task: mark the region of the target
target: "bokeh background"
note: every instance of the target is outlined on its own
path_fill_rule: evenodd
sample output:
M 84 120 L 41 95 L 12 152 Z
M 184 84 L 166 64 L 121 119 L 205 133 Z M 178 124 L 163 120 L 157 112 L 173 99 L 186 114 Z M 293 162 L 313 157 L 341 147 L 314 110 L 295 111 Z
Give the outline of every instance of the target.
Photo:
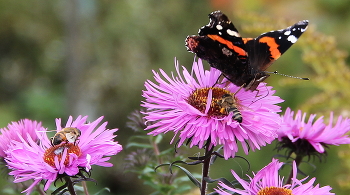
M 273 75 L 267 81 L 285 101 L 281 105 L 283 110 L 287 107 L 321 115 L 328 117 L 331 110 L 337 115 L 349 116 L 349 86 L 350 75 L 347 54 L 350 47 L 350 1 L 338 0 L 296 0 L 292 1 L 272 0 L 203 0 L 199 1 L 175 0 L 162 1 L 154 0 L 118 0 L 114 1 L 102 0 L 60 0 L 46 1 L 42 0 L 12 1 L 0 0 L 0 127 L 5 127 L 8 123 L 24 118 L 40 121 L 51 130 L 55 127 L 54 118 L 67 119 L 69 115 L 89 115 L 90 121 L 102 115 L 109 123 L 108 128 L 119 128 L 117 139 L 123 146 L 134 132 L 126 127 L 127 117 L 132 111 L 140 108 L 141 96 L 145 80 L 152 79 L 152 70 L 162 69 L 167 72 L 174 71 L 174 57 L 180 64 L 190 68 L 195 55 L 186 51 L 184 40 L 187 35 L 197 34 L 199 28 L 208 23 L 208 14 L 215 10 L 222 10 L 233 22 L 243 37 L 255 37 L 264 32 L 284 28 L 306 18 L 310 21 L 310 27 L 297 43 L 282 56 L 269 70 L 300 77 L 310 77 L 310 82 Z M 92 194 L 105 187 L 111 188 L 111 192 L 105 194 L 150 194 L 153 190 L 142 184 L 135 174 L 125 172 L 124 157 L 132 149 L 127 149 L 110 160 L 116 165 L 111 168 L 94 167 L 92 177 L 98 181 L 98 185 L 88 184 Z M 327 160 L 320 163 L 317 158 L 310 161 L 318 168 L 314 169 L 305 163 L 305 173 L 316 177 L 321 186 L 330 185 L 336 194 L 347 194 L 349 188 L 347 154 L 348 146 L 330 147 Z M 254 172 L 267 164 L 276 153 L 274 144 L 247 156 Z M 224 166 L 212 167 L 211 177 L 232 177 L 229 171 L 240 163 L 220 162 Z M 12 188 L 11 180 L 5 167 L 2 172 L 0 188 L 7 189 Z

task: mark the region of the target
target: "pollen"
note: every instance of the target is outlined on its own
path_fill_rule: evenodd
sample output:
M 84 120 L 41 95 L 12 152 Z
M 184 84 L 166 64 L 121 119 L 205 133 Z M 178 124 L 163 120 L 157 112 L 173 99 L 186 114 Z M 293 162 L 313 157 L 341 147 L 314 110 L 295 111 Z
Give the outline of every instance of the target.
M 259 195 L 293 195 L 292 192 L 292 190 L 286 188 L 278 187 L 266 187 L 262 189 L 256 194 Z
M 69 162 L 70 153 L 71 154 L 76 154 L 78 157 L 82 155 L 81 151 L 79 147 L 73 143 L 64 143 L 62 144 L 53 146 L 47 149 L 44 154 L 43 158 L 46 163 L 53 167 L 55 167 L 55 158 L 57 155 L 59 163 L 62 159 L 62 156 L 64 152 L 64 150 L 67 150 L 67 154 L 64 160 L 64 165 L 67 166 Z
M 214 87 L 205 87 L 207 88 L 202 88 L 194 90 L 191 95 L 187 98 L 187 102 L 202 113 L 205 113 L 207 102 L 209 90 L 212 90 L 212 99 L 210 103 L 210 107 L 207 113 L 208 117 L 214 117 L 221 118 L 227 116 L 227 113 L 222 112 L 222 108 L 218 103 L 222 98 L 223 95 L 228 94 L 233 94 L 229 91 L 222 88 Z

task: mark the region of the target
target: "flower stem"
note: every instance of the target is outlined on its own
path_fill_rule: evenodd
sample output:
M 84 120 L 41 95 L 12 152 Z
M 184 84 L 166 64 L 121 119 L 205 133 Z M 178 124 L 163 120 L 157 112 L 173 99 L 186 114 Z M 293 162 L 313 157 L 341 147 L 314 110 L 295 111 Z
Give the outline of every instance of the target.
M 159 157 L 160 153 L 158 146 L 155 140 L 157 138 L 155 137 L 150 137 L 150 143 L 151 143 L 153 147 L 152 147 L 154 151 L 154 152 L 159 164 L 162 164 L 162 159 Z
M 40 185 L 37 185 L 36 187 L 39 194 L 42 195 L 47 195 L 40 187 Z
M 69 176 L 68 176 L 64 177 L 64 178 L 67 184 L 68 190 L 69 191 L 71 195 L 76 195 L 76 192 L 74 190 L 73 183 Z
M 87 187 L 86 181 L 83 181 L 81 182 L 84 190 L 85 195 L 89 195 L 89 193 Z
M 210 160 L 211 159 L 209 154 L 211 154 L 213 150 L 213 147 L 210 147 L 209 149 L 210 144 L 210 140 L 208 140 L 205 147 L 205 156 L 208 156 L 208 158 L 204 159 L 203 162 L 202 178 L 201 189 L 200 188 L 201 193 L 199 194 L 204 195 L 205 195 L 207 188 L 207 183 L 204 178 L 209 176 Z
M 296 165 L 297 171 L 299 166 L 302 161 L 303 155 L 297 155 L 295 159 L 295 160 Z M 292 183 L 293 173 L 293 168 L 292 168 L 288 178 L 286 182 L 286 184 L 290 184 Z

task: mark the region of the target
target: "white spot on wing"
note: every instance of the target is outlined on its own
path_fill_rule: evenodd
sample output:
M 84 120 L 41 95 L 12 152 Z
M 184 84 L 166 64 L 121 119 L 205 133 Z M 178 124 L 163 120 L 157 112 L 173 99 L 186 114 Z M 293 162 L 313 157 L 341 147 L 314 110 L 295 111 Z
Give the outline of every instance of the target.
M 291 43 L 295 43 L 297 40 L 297 38 L 293 35 L 289 35 L 291 36 L 288 36 L 287 40 L 291 42 Z
M 218 30 L 222 30 L 224 28 L 220 25 L 216 25 L 216 29 Z
M 284 35 L 290 35 L 291 33 L 291 31 L 288 31 L 284 32 Z
M 236 32 L 232 30 L 228 29 L 226 31 L 228 35 L 235 36 L 236 37 L 240 37 L 240 35 Z
M 301 31 L 301 32 L 305 32 L 307 28 L 306 26 L 306 28 L 302 28 Z

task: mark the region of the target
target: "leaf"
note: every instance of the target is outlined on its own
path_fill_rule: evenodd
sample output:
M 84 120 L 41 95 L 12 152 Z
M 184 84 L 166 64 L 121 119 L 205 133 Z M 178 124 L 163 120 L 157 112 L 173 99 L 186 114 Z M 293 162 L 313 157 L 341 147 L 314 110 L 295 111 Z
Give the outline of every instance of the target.
M 144 185 L 146 185 L 150 186 L 158 191 L 159 191 L 159 185 L 151 181 L 146 181 L 145 180 Z
M 103 192 L 108 191 L 106 192 L 111 192 L 109 188 L 106 187 L 102 189 L 94 194 L 94 195 L 98 195 L 102 193 Z
M 223 146 L 219 147 L 214 153 L 215 155 L 212 156 L 210 162 L 211 165 L 214 164 L 215 160 L 216 162 L 217 157 L 222 157 L 222 154 L 221 156 L 220 152 L 223 147 Z
M 204 180 L 208 183 L 213 183 L 219 181 L 220 181 L 226 185 L 232 188 L 236 188 L 234 186 L 234 184 L 238 184 L 238 182 L 235 182 L 233 185 L 233 183 L 229 181 L 225 178 L 212 179 L 208 177 L 204 177 Z
M 173 148 L 168 148 L 170 149 L 165 150 L 161 152 L 160 152 L 159 156 L 161 156 L 168 155 L 172 150 L 173 152 Z
M 171 194 L 183 194 L 183 192 L 187 191 L 192 189 L 191 186 L 187 185 L 182 185 L 176 188 L 175 189 Z
M 175 164 L 176 163 L 188 164 L 186 162 L 182 161 L 175 161 L 171 163 L 169 164 L 169 163 L 158 165 L 159 166 L 155 167 L 155 171 L 160 167 L 164 166 L 169 165 L 169 169 L 169 170 L 172 175 L 172 166 L 174 166 L 178 168 L 184 172 L 193 184 L 194 183 L 199 189 L 201 186 L 200 182 L 196 179 L 194 175 L 186 169 L 185 168 Z
M 191 172 L 190 172 L 186 169 L 185 168 L 178 165 L 172 165 L 179 168 L 180 168 L 188 177 L 191 181 L 193 183 L 199 188 L 201 187 L 201 183 L 194 177 L 196 176 L 193 176 Z
M 155 143 L 158 144 L 162 141 L 163 137 L 160 133 L 159 135 L 157 135 L 155 139 Z
M 126 148 L 134 147 L 145 148 L 152 148 L 154 147 L 149 144 L 140 144 L 142 143 L 130 142 L 132 143 L 128 143 L 126 146 Z
M 146 166 L 148 167 L 146 167 L 142 170 L 142 174 L 153 173 L 155 170 L 153 168 Z

